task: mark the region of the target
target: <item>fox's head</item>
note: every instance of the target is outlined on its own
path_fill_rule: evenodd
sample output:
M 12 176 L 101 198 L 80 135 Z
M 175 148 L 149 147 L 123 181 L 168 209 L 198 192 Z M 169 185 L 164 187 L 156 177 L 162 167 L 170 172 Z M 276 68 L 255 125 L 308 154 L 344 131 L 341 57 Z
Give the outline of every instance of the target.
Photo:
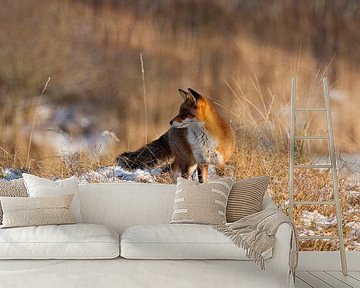
M 180 96 L 185 100 L 180 107 L 179 114 L 170 121 L 170 125 L 175 128 L 183 128 L 188 127 L 190 123 L 200 122 L 204 119 L 204 115 L 207 104 L 207 100 L 197 92 L 189 87 L 188 92 L 184 90 L 179 89 Z

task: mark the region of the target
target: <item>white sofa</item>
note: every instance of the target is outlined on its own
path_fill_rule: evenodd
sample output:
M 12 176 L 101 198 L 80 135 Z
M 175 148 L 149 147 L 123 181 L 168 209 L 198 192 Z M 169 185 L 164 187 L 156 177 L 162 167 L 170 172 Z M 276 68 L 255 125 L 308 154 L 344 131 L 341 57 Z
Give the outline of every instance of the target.
M 150 252 L 142 257 L 123 239 L 122 255 L 126 257 L 141 258 L 136 260 L 119 257 L 119 239 L 127 228 L 140 225 L 154 225 L 150 230 L 148 226 L 141 228 L 151 232 L 157 227 L 169 227 L 162 225 L 170 223 L 175 193 L 175 185 L 131 183 L 113 183 L 109 184 L 79 184 L 82 219 L 82 224 L 16 228 L 22 231 L 14 234 L 12 228 L 0 229 L 0 254 L 6 250 L 16 254 L 16 259 L 0 259 L 0 288 L 33 287 L 40 288 L 47 287 L 124 287 L 128 288 L 137 287 L 182 287 L 186 288 L 197 287 L 247 287 L 294 287 L 288 265 L 291 230 L 289 224 L 282 224 L 276 234 L 276 243 L 270 259 L 266 260 L 266 268 L 264 272 L 251 260 L 238 260 L 220 259 L 216 260 L 200 259 L 195 260 L 183 259 L 164 259 L 154 260 L 152 254 L 161 253 L 167 249 L 170 254 L 174 250 L 158 246 L 145 246 L 144 253 Z M 85 249 L 87 254 L 75 259 L 38 259 L 43 257 L 37 254 L 38 244 L 35 238 L 25 241 L 19 239 L 33 233 L 39 233 L 45 228 L 42 233 L 48 233 L 46 247 L 48 258 L 57 258 L 51 245 L 62 240 L 62 229 L 73 229 L 70 234 L 74 236 L 74 241 L 65 240 L 72 243 L 55 248 L 62 251 L 68 249 L 75 254 L 78 249 Z M 97 238 L 81 243 L 81 237 L 92 237 L 86 233 L 90 228 L 83 223 L 91 223 L 97 232 Z M 274 204 L 266 195 L 263 202 L 263 209 L 274 208 Z M 137 236 L 132 227 L 127 233 L 127 240 Z M 103 242 L 103 233 L 106 237 L 105 245 L 99 244 Z M 216 253 L 216 244 L 211 253 Z M 192 251 L 200 250 L 197 245 Z M 183 258 L 189 258 L 185 253 Z M 83 228 L 85 232 L 79 232 Z M 218 255 L 209 258 L 217 258 Z

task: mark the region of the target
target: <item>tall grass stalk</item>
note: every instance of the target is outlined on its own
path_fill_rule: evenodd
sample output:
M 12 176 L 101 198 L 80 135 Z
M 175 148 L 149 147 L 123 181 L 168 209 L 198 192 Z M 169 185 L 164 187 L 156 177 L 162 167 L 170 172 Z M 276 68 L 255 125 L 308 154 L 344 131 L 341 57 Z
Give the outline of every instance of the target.
M 142 53 L 140 53 L 141 70 L 142 76 L 143 95 L 144 113 L 144 135 L 145 145 L 148 141 L 148 128 L 147 124 L 148 120 L 147 113 L 147 96 L 145 82 L 145 74 L 143 58 Z
M 39 99 L 37 105 L 35 109 L 35 113 L 32 122 L 31 130 L 28 144 L 27 153 L 26 164 L 27 162 L 27 168 L 30 170 L 31 167 L 30 154 L 34 130 L 39 107 L 41 103 L 42 98 L 44 94 L 51 79 L 51 77 L 49 77 L 46 82 L 42 91 L 39 97 Z

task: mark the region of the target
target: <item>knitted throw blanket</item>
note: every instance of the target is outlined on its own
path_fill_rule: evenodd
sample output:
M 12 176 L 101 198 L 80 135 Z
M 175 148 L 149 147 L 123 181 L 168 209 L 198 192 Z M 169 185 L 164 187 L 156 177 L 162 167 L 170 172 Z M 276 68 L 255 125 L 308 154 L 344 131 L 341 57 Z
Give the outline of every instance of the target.
M 298 250 L 296 229 L 290 219 L 281 211 L 277 209 L 267 209 L 245 217 L 233 223 L 227 223 L 224 225 L 217 225 L 213 227 L 231 239 L 237 247 L 245 248 L 247 257 L 254 260 L 256 264 L 260 265 L 261 269 L 265 270 L 265 262 L 262 253 L 274 247 L 275 239 L 275 234 L 281 223 L 289 223 L 292 228 L 291 245 L 290 249 L 289 262 L 290 271 L 294 277 L 297 264 Z

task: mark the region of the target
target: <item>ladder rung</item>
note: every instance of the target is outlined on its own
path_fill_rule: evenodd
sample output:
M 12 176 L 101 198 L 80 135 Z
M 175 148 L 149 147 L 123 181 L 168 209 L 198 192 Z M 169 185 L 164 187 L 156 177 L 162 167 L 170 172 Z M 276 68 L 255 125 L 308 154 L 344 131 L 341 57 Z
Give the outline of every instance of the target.
M 335 201 L 293 201 L 293 204 L 296 205 L 335 205 Z
M 294 168 L 332 168 L 332 165 L 331 165 L 325 164 L 327 165 L 321 164 L 317 164 L 309 165 L 301 164 L 299 165 L 294 165 Z
M 300 107 L 302 108 L 296 108 L 296 111 L 326 111 L 326 108 L 316 107 L 317 108 L 312 108 L 308 107 L 310 108 L 304 107 Z
M 329 137 L 327 136 L 295 136 L 295 139 L 298 140 L 310 140 L 314 139 L 325 140 L 329 140 Z
M 339 239 L 339 237 L 337 236 L 298 236 L 298 239 L 303 240 L 307 240 L 316 239 L 321 240 L 325 239 L 323 240 Z

